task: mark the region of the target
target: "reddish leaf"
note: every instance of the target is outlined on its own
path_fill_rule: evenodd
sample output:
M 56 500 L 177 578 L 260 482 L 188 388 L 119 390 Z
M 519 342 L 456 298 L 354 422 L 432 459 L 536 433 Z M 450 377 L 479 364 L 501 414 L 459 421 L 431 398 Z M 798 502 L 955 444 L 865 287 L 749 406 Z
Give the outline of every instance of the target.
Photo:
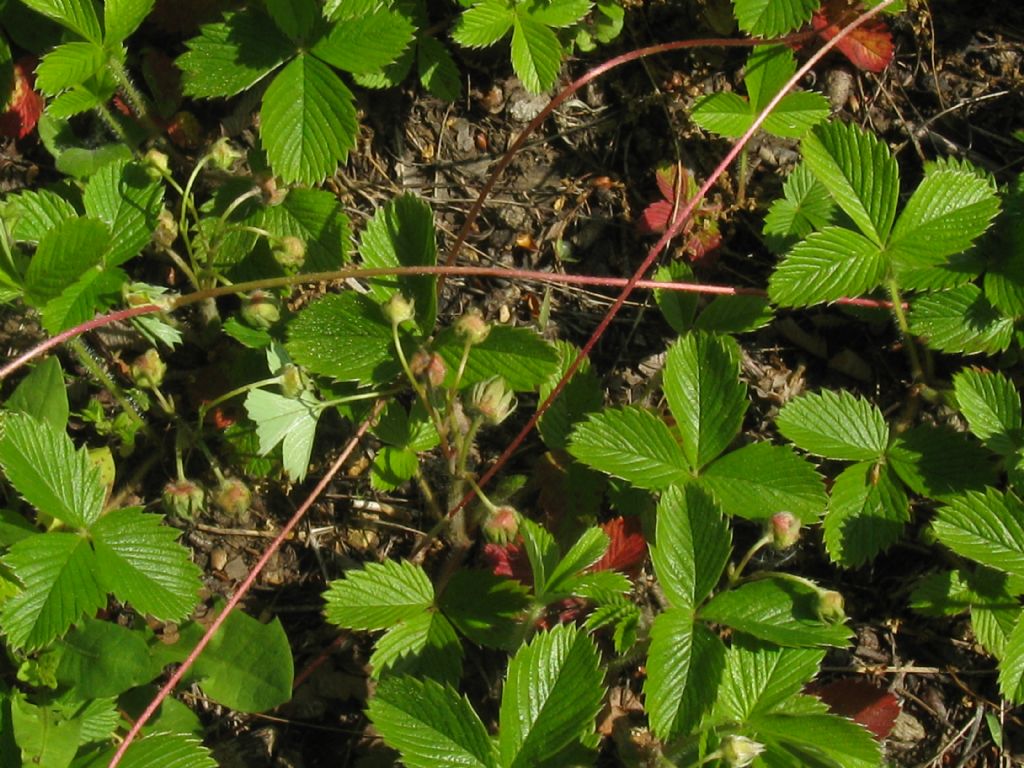
M 644 209 L 637 224 L 638 228 L 642 234 L 659 234 L 665 232 L 668 226 L 673 210 L 673 204 L 666 201 L 660 200 L 651 204 Z
M 892 60 L 894 53 L 894 43 L 890 32 L 884 21 L 871 21 L 853 31 L 835 46 L 859 69 L 877 73 L 882 72 Z M 838 34 L 842 25 L 830 21 L 822 10 L 813 15 L 812 23 L 814 28 L 824 40 L 829 41 Z
M 13 90 L 4 110 L 0 115 L 0 135 L 19 138 L 23 138 L 35 128 L 44 106 L 44 99 L 33 90 L 34 80 L 32 73 L 36 61 L 34 57 L 28 56 L 18 60 L 13 66 L 14 76 Z
M 634 516 L 615 518 L 601 525 L 602 529 L 610 539 L 609 547 L 603 556 L 590 567 L 590 571 L 617 570 L 631 576 L 637 575 L 647 556 L 647 544 L 642 532 L 639 518 Z
M 862 678 L 844 678 L 825 685 L 809 687 L 807 691 L 825 702 L 833 713 L 851 718 L 871 731 L 880 741 L 888 737 L 901 710 L 899 702 L 895 695 L 879 688 Z
M 494 575 L 514 579 L 528 585 L 532 584 L 532 572 L 525 551 L 521 545 L 515 544 L 501 545 L 489 543 L 484 546 L 482 556 L 487 566 Z

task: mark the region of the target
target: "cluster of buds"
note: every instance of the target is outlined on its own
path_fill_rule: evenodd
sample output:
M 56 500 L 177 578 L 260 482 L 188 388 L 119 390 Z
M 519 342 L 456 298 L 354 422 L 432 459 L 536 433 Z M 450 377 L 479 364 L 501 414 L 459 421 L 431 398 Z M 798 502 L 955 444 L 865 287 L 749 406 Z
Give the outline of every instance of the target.
M 191 520 L 204 510 L 205 494 L 201 486 L 190 480 L 184 479 L 167 483 L 164 487 L 162 497 L 162 504 L 166 513 L 185 520 Z
M 517 403 L 514 393 L 502 376 L 496 376 L 486 380 L 476 383 L 468 391 L 467 410 L 471 416 L 479 417 L 488 425 L 495 426 L 501 423 L 515 410 Z
M 240 312 L 243 319 L 246 323 L 254 328 L 265 330 L 269 328 L 280 319 L 280 313 L 279 302 L 276 296 L 266 291 L 260 290 L 254 290 L 243 297 Z
M 131 379 L 135 385 L 142 388 L 156 390 L 162 383 L 168 367 L 156 350 L 151 348 L 139 356 L 130 364 L 129 371 Z

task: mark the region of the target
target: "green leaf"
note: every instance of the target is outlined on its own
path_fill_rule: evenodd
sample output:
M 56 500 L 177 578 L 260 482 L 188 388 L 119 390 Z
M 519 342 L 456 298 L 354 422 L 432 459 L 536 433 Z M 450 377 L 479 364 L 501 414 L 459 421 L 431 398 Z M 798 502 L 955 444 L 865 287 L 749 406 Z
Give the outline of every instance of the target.
M 512 27 L 515 13 L 507 0 L 483 0 L 462 13 L 452 33 L 453 39 L 462 46 L 471 47 L 484 47 L 492 45 L 504 37 Z
M 539 336 L 532 329 L 495 325 L 483 342 L 473 347 L 459 384 L 460 390 L 495 376 L 502 376 L 514 391 L 530 391 L 536 389 L 552 376 L 557 369 L 559 356 L 554 346 Z M 444 360 L 447 366 L 445 386 L 452 386 L 464 348 L 464 342 L 458 338 L 453 329 L 447 329 L 439 335 L 434 349 Z
M 968 422 L 971 432 L 981 439 L 991 450 L 1004 455 L 1011 454 L 1023 445 L 1021 405 L 1020 397 L 1012 381 L 1000 372 L 993 372 L 976 369 L 963 369 L 954 376 L 953 381 L 956 400 L 960 410 Z
M 572 578 L 599 560 L 607 551 L 609 544 L 609 538 L 600 528 L 592 527 L 585 530 L 579 538 L 566 553 L 548 575 L 542 589 L 537 591 L 537 599 L 544 602 L 552 602 L 556 599 L 562 599 L 571 595 L 571 582 Z
M 9 226 L 12 237 L 20 242 L 38 243 L 47 233 L 67 220 L 77 216 L 77 212 L 72 204 L 63 196 L 51 190 L 40 189 L 25 191 L 7 198 L 3 206 L 3 215 Z
M 831 766 L 845 768 L 876 768 L 881 764 L 882 754 L 881 745 L 865 727 L 846 718 L 829 714 L 801 713 L 796 715 L 782 714 L 760 714 L 748 724 L 756 733 L 757 737 L 769 745 L 770 750 L 782 747 L 801 766 Z
M 305 261 L 300 271 L 304 272 L 337 270 L 347 262 L 350 248 L 351 227 L 343 208 L 335 195 L 324 190 L 292 188 L 280 204 L 267 207 L 263 212 L 262 227 L 279 237 L 294 236 L 304 240 L 307 249 Z
M 956 553 L 1013 576 L 1024 577 L 1024 505 L 1011 493 L 1004 494 L 993 488 L 988 488 L 983 493 L 973 491 L 951 498 L 947 505 L 939 508 L 933 526 L 937 538 Z
M 426 36 L 419 38 L 417 48 L 417 66 L 420 82 L 433 96 L 446 101 L 455 101 L 461 95 L 461 73 L 448 48 L 433 37 Z
M 101 583 L 120 600 L 130 602 L 136 611 L 169 621 L 181 621 L 195 608 L 200 585 L 200 571 L 190 558 L 190 551 L 176 541 L 181 531 L 161 524 L 161 516 L 143 512 L 138 508 L 126 508 L 109 512 L 94 524 L 91 531 Z
M 608 409 L 600 413 L 588 415 L 587 420 L 576 425 L 570 439 L 569 452 L 584 464 L 643 488 L 661 490 L 690 477 L 686 457 L 665 423 L 648 411 L 637 406 L 618 409 Z
M 25 5 L 71 30 L 86 39 L 98 43 L 102 41 L 103 35 L 96 4 L 93 0 L 23 0 Z
M 981 242 L 981 250 L 987 259 L 988 265 L 984 278 L 984 289 L 986 297 L 1003 312 L 1014 317 L 1024 316 L 1024 175 L 1018 175 L 1014 182 L 1004 192 L 1002 204 L 1002 214 L 996 219 L 994 227 Z
M 55 357 L 50 357 L 37 364 L 20 383 L 4 405 L 10 411 L 23 413 L 36 421 L 48 424 L 56 434 L 63 433 L 67 426 L 69 411 L 67 393 L 60 361 Z M 2 448 L 0 448 L 0 463 L 2 463 Z
M 513 24 L 513 33 L 511 47 L 511 57 L 513 68 L 527 90 L 532 93 L 539 94 L 551 88 L 555 83 L 561 64 L 562 48 L 555 33 L 548 27 L 525 13 L 517 12 Z
M 8 480 L 25 500 L 40 511 L 76 528 L 86 528 L 95 522 L 102 513 L 105 491 L 99 479 L 99 472 L 89 459 L 85 449 L 76 451 L 70 439 L 63 430 L 57 430 L 52 425 L 21 414 L 7 414 L 2 423 L 3 434 L 0 440 L 0 461 Z
M 656 616 L 650 631 L 651 639 L 646 665 L 647 673 L 644 685 L 645 707 L 648 713 L 651 729 L 658 738 L 666 741 L 678 735 L 688 734 L 714 704 L 725 667 L 726 650 L 721 640 L 703 625 L 694 624 L 692 610 L 672 608 Z
M 83 700 L 117 696 L 131 688 L 149 682 L 159 671 L 150 658 L 149 649 L 142 633 L 108 621 L 90 620 L 85 621 L 81 628 L 71 630 L 61 643 L 62 651 L 57 673 L 58 680 L 71 687 L 76 697 Z
M 150 242 L 162 206 L 163 186 L 160 182 L 152 180 L 140 164 L 135 163 L 115 162 L 104 166 L 91 177 L 86 187 L 83 199 L 86 215 L 104 222 L 112 234 L 104 260 L 106 266 L 116 266 L 136 255 Z
M 287 397 L 261 389 L 250 390 L 245 401 L 245 408 L 250 419 L 256 422 L 261 454 L 266 456 L 277 444 L 282 443 L 283 468 L 295 482 L 302 482 L 308 470 L 316 427 L 322 406 L 311 392 L 303 392 L 297 397 Z
M 533 578 L 535 595 L 542 594 L 549 575 L 556 567 L 560 559 L 559 549 L 552 534 L 540 525 L 527 518 L 522 518 L 520 525 L 520 534 L 523 540 L 523 546 L 529 561 Z
M 879 459 L 885 452 L 888 444 L 889 432 L 884 416 L 875 405 L 844 390 L 837 392 L 823 390 L 819 393 L 811 393 L 789 401 L 778 413 L 776 424 L 781 434 L 807 452 L 827 458 L 854 461 Z
M 938 287 L 934 273 L 949 257 L 967 250 L 987 228 L 999 210 L 999 202 L 991 183 L 977 172 L 949 165 L 935 165 L 930 168 L 901 213 L 889 240 L 888 251 L 901 287 L 910 290 Z
M 375 268 L 436 266 L 436 238 L 433 214 L 428 204 L 414 195 L 407 193 L 378 208 L 367 224 L 362 236 L 359 251 L 366 267 Z M 384 304 L 396 291 L 415 302 L 416 322 L 421 334 L 428 335 L 433 331 L 437 312 L 436 276 L 373 277 L 369 280 L 371 297 Z
M 993 354 L 1009 347 L 1013 333 L 1013 320 L 1003 315 L 991 305 L 978 286 L 968 284 L 953 289 L 924 295 L 912 302 L 909 320 L 912 332 L 918 336 L 923 336 L 929 347 L 945 352 L 982 353 Z
M 394 489 L 414 476 L 419 465 L 417 453 L 409 449 L 384 445 L 375 455 L 371 469 L 371 486 L 376 490 L 389 490 Z
M 699 488 L 689 485 L 673 486 L 663 493 L 657 508 L 655 539 L 650 548 L 652 561 L 660 586 L 673 607 L 693 611 L 711 592 L 718 583 L 727 562 L 731 549 L 731 537 L 730 530 L 716 503 Z
M 835 479 L 824 524 L 824 535 L 826 547 L 832 560 L 846 567 L 856 567 L 866 562 L 898 540 L 905 524 L 909 519 L 908 500 L 892 469 L 887 465 L 862 461 L 847 468 Z
M 762 124 L 764 131 L 779 137 L 797 139 L 803 137 L 812 128 L 828 118 L 830 111 L 829 101 L 819 93 L 811 92 L 797 92 L 786 95 Z
M 327 296 L 309 305 L 288 325 L 287 351 L 293 360 L 313 373 L 325 375 L 341 380 L 355 380 L 369 383 L 389 381 L 399 370 L 395 357 L 390 324 L 386 322 L 379 306 L 369 298 L 353 292 Z
M 385 8 L 379 8 L 372 13 L 335 23 L 330 32 L 316 43 L 311 50 L 312 54 L 335 67 L 356 74 L 373 73 L 396 61 L 413 40 L 414 27 L 408 19 Z
M 1015 703 L 1024 702 L 1024 620 L 1018 619 L 1007 641 L 1005 651 L 999 667 L 999 685 L 1001 694 Z M 1020 615 L 1024 618 L 1024 611 Z
M 233 96 L 253 86 L 297 52 L 294 43 L 278 29 L 271 19 L 256 7 L 249 7 L 243 12 L 226 13 L 223 22 L 204 25 L 200 28 L 200 35 L 187 41 L 188 51 L 177 59 L 176 63 L 182 72 L 182 86 L 186 95 L 204 98 Z
M 217 764 L 203 745 L 199 737 L 180 733 L 155 733 L 136 740 L 130 745 L 119 765 L 123 768 L 216 768 Z M 100 764 L 108 764 L 114 753 L 112 749 L 108 755 L 104 755 Z
M 889 449 L 889 461 L 892 468 L 903 482 L 914 492 L 927 497 L 942 499 L 952 494 L 968 490 L 982 490 L 986 484 L 997 482 L 992 456 L 964 433 L 947 426 L 921 424 L 899 435 Z
M 740 635 L 728 651 L 723 678 L 711 716 L 711 723 L 746 722 L 754 714 L 769 712 L 794 697 L 817 673 L 825 654 L 823 650 L 808 648 L 788 648 L 771 645 Z
M 699 296 L 694 292 L 655 289 L 654 294 L 657 305 L 669 326 L 681 336 L 692 328 Z M 661 282 L 694 282 L 694 273 L 685 262 L 674 260 L 667 265 L 661 267 L 655 272 L 654 280 Z
M 302 44 L 314 29 L 318 20 L 321 16 L 321 8 L 319 3 L 314 0 L 265 0 L 267 11 L 279 29 L 287 35 L 297 44 Z
M 382 563 L 367 563 L 361 571 L 349 572 L 344 579 L 333 580 L 324 596 L 326 604 L 325 615 L 329 622 L 351 629 L 372 630 L 386 629 L 402 621 L 412 619 L 428 609 L 434 601 L 434 590 L 423 569 L 406 561 L 398 562 L 389 560 Z
M 76 218 L 66 220 L 45 235 L 40 241 L 36 252 L 29 264 L 25 277 L 26 298 L 36 306 L 41 306 L 58 295 L 91 268 L 99 268 L 111 236 L 107 227 L 103 222 L 87 218 Z
M 548 632 L 537 635 L 513 657 L 509 664 L 500 709 L 499 747 L 502 765 L 508 768 L 524 768 L 541 764 L 546 759 L 592 733 L 603 693 L 600 657 L 589 636 L 570 625 L 561 625 Z
M 783 87 L 796 70 L 796 61 L 792 50 L 784 45 L 761 45 L 753 48 L 746 62 L 743 78 L 750 102 L 749 110 L 752 115 L 760 113 Z
M 819 589 L 803 582 L 777 575 L 772 575 L 745 583 L 733 589 L 718 594 L 699 611 L 699 617 L 704 620 L 724 624 L 754 637 L 779 645 L 795 647 L 828 646 L 844 646 L 852 634 L 846 624 L 825 622 L 820 617 Z
M 431 680 L 401 676 L 386 678 L 379 683 L 367 706 L 367 715 L 386 743 L 400 752 L 403 764 L 411 768 L 497 768 L 496 751 L 486 729 L 467 699 L 448 687 Z
M 34 765 L 58 768 L 69 766 L 76 753 L 81 736 L 81 722 L 76 719 L 69 719 L 59 707 L 29 704 L 20 694 L 11 698 L 11 722 L 15 739 L 20 749 L 22 765 Z
M 557 398 L 543 415 L 538 423 L 538 430 L 546 445 L 552 449 L 567 450 L 571 429 L 588 414 L 601 410 L 604 401 L 603 388 L 599 380 L 592 370 L 588 358 L 581 365 L 566 384 Z M 556 342 L 559 358 L 559 367 L 542 386 L 539 395 L 539 402 L 544 401 L 567 370 L 579 352 L 578 348 L 566 342 Z
M 94 75 L 105 65 L 106 54 L 104 49 L 100 44 L 91 42 L 69 42 L 59 46 L 44 56 L 36 71 L 36 85 L 41 92 L 49 96 L 54 96 L 67 88 L 82 83 Z
M 823 229 L 832 222 L 835 205 L 824 185 L 816 179 L 805 164 L 801 163 L 788 176 L 783 186 L 784 197 L 773 202 L 765 219 L 763 232 L 768 236 L 772 236 L 773 248 L 781 250 L 782 243 L 792 238 L 804 238 L 814 231 Z
M 796 244 L 776 269 L 769 281 L 769 296 L 774 303 L 783 306 L 807 306 L 848 296 L 859 296 L 876 288 L 886 276 L 887 264 L 884 252 L 867 238 L 851 230 L 830 226 L 818 232 L 813 232 L 805 239 Z
M 370 661 L 375 679 L 396 674 L 406 674 L 421 678 L 431 678 L 443 684 L 456 685 L 462 673 L 462 648 L 454 629 L 444 616 L 434 611 L 425 611 L 400 623 L 386 632 L 376 643 Z
M 488 571 L 464 568 L 457 570 L 448 582 L 438 600 L 439 607 L 460 632 L 470 640 L 483 646 L 503 649 L 511 652 L 518 648 L 518 631 L 524 618 L 523 613 L 529 602 L 527 589 L 515 579 L 499 577 Z
M 700 477 L 700 485 L 710 490 L 726 515 L 756 520 L 769 518 L 777 512 L 788 511 L 806 524 L 816 521 L 824 511 L 827 501 L 823 480 L 811 463 L 799 456 L 788 446 L 778 446 L 765 442 L 755 442 L 729 453 L 709 465 Z
M 260 136 L 271 166 L 286 182 L 318 183 L 336 170 L 338 165 L 346 160 L 349 152 L 355 145 L 357 122 L 353 95 L 332 70 L 314 56 L 300 55 L 288 64 L 274 79 L 264 94 L 261 115 Z
M 105 40 L 109 44 L 122 42 L 137 29 L 152 10 L 155 0 L 105 0 L 104 14 Z
M 967 583 L 966 572 L 959 570 L 928 573 L 920 579 L 915 586 L 911 595 L 910 606 L 924 615 L 936 617 L 960 615 L 969 611 L 973 605 L 972 592 Z
M 725 295 L 714 297 L 701 313 L 694 324 L 695 329 L 721 334 L 737 334 L 756 330 L 767 325 L 773 320 L 774 313 L 766 297 L 752 295 Z
M 193 667 L 193 672 L 202 679 L 200 684 L 205 694 L 223 706 L 243 712 L 259 712 L 269 710 L 291 699 L 294 668 L 288 639 L 277 617 L 266 625 L 237 610 L 229 615 Z
M 92 616 L 106 604 L 106 593 L 97 580 L 98 575 L 95 559 L 88 540 L 74 533 L 51 532 L 24 539 L 13 545 L 3 559 L 3 564 L 11 569 L 23 586 L 22 591 L 5 601 L 0 609 L 0 625 L 10 647 L 32 651 L 43 647 L 61 635 L 84 615 Z
M 682 450 L 690 467 L 695 470 L 701 468 L 720 454 L 738 434 L 747 407 L 746 386 L 739 378 L 739 361 L 734 341 L 701 332 L 684 335 L 668 350 L 663 377 L 663 388 L 682 440 Z
M 894 220 L 899 193 L 899 169 L 886 144 L 874 134 L 851 124 L 836 121 L 818 127 L 802 141 L 802 150 L 805 163 L 835 199 L 841 209 L 847 213 L 864 235 L 880 248 L 885 244 Z
M 750 127 L 754 120 L 749 102 L 740 95 L 729 92 L 717 92 L 703 96 L 697 100 L 691 111 L 691 117 L 696 124 L 709 131 L 724 136 L 734 138 L 740 136 Z
M 533 0 L 524 6 L 526 13 L 533 19 L 548 27 L 563 28 L 571 26 L 585 17 L 590 11 L 592 7 L 590 0 Z
M 114 298 L 120 298 L 121 288 L 128 280 L 124 272 L 120 269 L 108 267 L 100 271 L 98 266 L 96 269 L 88 269 L 74 282 L 63 290 L 61 294 L 46 302 L 42 309 L 41 316 L 42 326 L 51 334 L 55 334 L 92 319 L 97 311 L 107 307 Z
M 779 36 L 796 29 L 810 21 L 812 15 L 819 5 L 819 0 L 733 0 L 734 14 L 741 29 L 753 36 L 768 37 Z

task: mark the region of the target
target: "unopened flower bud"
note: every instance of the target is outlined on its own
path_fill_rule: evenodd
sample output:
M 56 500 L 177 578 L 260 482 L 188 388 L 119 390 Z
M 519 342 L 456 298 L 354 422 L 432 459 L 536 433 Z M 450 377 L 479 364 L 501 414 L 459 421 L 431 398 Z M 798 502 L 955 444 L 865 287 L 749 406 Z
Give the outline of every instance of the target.
M 843 621 L 847 618 L 844 609 L 844 599 L 841 593 L 831 590 L 821 590 L 818 595 L 817 613 L 821 620 L 831 623 L 838 623 Z
M 435 389 L 443 384 L 447 371 L 447 367 L 444 360 L 439 354 L 418 350 L 410 360 L 410 369 L 414 376 L 425 379 Z
M 232 146 L 231 142 L 224 136 L 216 141 L 209 151 L 209 155 L 211 159 L 211 163 L 217 168 L 225 171 L 230 170 L 234 163 L 243 156 L 241 152 Z
M 297 270 L 304 264 L 306 256 L 306 244 L 301 238 L 293 236 L 286 236 L 277 242 L 272 249 L 273 256 L 280 266 L 289 270 Z
M 167 248 L 171 246 L 177 238 L 179 233 L 178 224 L 174 216 L 171 211 L 165 207 L 161 209 L 158 215 L 156 227 L 152 236 L 154 242 L 161 247 Z
M 472 346 L 482 343 L 490 333 L 491 327 L 484 319 L 482 313 L 477 309 L 473 308 L 459 318 L 454 325 L 456 335 Z
M 514 393 L 509 387 L 504 378 L 497 376 L 473 385 L 469 390 L 467 411 L 472 415 L 482 417 L 485 423 L 492 425 L 497 425 L 504 421 L 514 410 L 517 404 Z
M 153 180 L 157 180 L 169 174 L 169 159 L 166 154 L 152 147 L 144 156 L 144 161 L 147 173 Z
M 236 478 L 226 478 L 213 494 L 212 500 L 217 509 L 229 517 L 244 522 L 248 517 L 251 500 L 251 492 L 244 482 Z
M 772 536 L 772 545 L 779 550 L 787 549 L 795 545 L 799 539 L 800 535 L 801 521 L 789 511 L 781 511 L 773 515 L 769 520 L 769 531 Z
M 280 312 L 277 299 L 273 294 L 260 290 L 255 290 L 243 297 L 240 313 L 245 322 L 254 328 L 266 330 L 280 319 Z
M 296 398 L 306 390 L 306 381 L 299 368 L 293 364 L 290 363 L 283 366 L 280 372 L 280 384 L 283 394 L 287 397 Z
M 151 348 L 136 358 L 131 364 L 129 369 L 131 378 L 136 386 L 149 389 L 156 389 L 162 384 L 167 368 L 166 364 L 160 357 L 158 352 Z
M 723 761 L 731 768 L 744 768 L 751 765 L 756 758 L 765 751 L 765 745 L 741 735 L 727 735 L 721 742 L 720 751 Z
M 500 545 L 505 545 L 514 540 L 519 531 L 520 517 L 516 509 L 506 505 L 497 507 L 494 511 L 489 513 L 482 525 L 483 533 L 489 542 Z
M 382 306 L 382 310 L 385 317 L 393 326 L 397 326 L 406 321 L 414 318 L 415 312 L 414 300 L 405 298 L 400 292 L 396 292 Z
M 191 520 L 204 509 L 205 494 L 202 488 L 190 480 L 179 480 L 167 483 L 163 489 L 162 500 L 163 507 L 166 513 L 185 520 Z

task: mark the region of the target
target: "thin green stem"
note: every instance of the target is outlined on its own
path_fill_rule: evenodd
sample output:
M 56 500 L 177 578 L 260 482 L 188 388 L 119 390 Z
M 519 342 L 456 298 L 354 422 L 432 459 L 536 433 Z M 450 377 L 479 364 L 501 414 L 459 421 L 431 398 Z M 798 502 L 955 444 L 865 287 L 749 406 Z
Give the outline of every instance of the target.
M 274 376 L 237 387 L 221 395 L 209 402 L 200 405 L 198 411 L 198 426 L 201 429 L 208 412 L 222 403 L 255 389 L 264 386 L 279 383 L 281 376 Z
M 735 586 L 741 579 L 744 571 L 756 553 L 772 542 L 773 538 L 771 534 L 767 534 L 759 540 L 746 552 L 741 560 L 735 567 L 730 569 L 728 576 L 728 583 L 730 587 Z
M 912 381 L 916 383 L 923 383 L 925 379 L 924 372 L 917 346 L 912 334 L 902 300 L 900 289 L 895 278 L 890 278 L 887 282 L 887 288 L 891 301 L 891 309 L 905 346 L 911 367 Z
M 415 393 L 429 416 L 438 434 L 443 455 L 449 456 L 451 451 L 446 436 L 440 416 L 437 411 L 432 405 L 425 389 L 416 378 L 410 367 L 402 347 L 399 331 L 399 323 L 392 322 L 392 338 L 400 364 Z
M 187 227 L 187 214 L 191 213 L 196 221 L 199 221 L 200 217 L 192 195 L 193 188 L 202 170 L 211 160 L 211 155 L 207 154 L 197 162 L 187 181 L 182 194 L 182 201 L 179 216 L 179 232 L 183 239 L 190 260 L 195 268 L 196 264 L 195 255 Z
M 127 145 L 130 144 L 129 139 L 123 128 L 105 104 L 98 104 L 95 108 L 98 115 L 116 137 L 121 142 Z

